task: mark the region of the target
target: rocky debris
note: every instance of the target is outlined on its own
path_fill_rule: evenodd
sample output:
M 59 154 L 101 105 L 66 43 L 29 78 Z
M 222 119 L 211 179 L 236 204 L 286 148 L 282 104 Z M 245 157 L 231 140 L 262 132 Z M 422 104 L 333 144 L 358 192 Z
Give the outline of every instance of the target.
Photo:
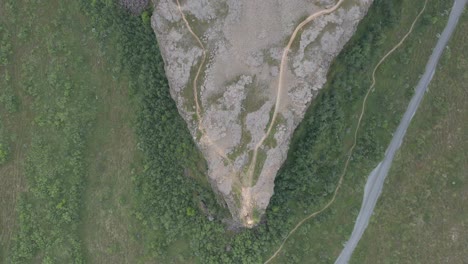
M 202 42 L 206 49 L 207 59 L 197 84 L 198 89 L 197 98 L 200 105 L 200 120 L 196 120 L 195 97 L 193 91 L 193 81 L 203 57 L 203 50 L 183 20 L 176 0 L 155 0 L 152 23 L 165 63 L 166 72 L 171 88 L 171 94 L 177 104 L 180 113 L 187 123 L 193 137 L 206 159 L 209 167 L 208 176 L 214 189 L 225 201 L 235 221 L 244 226 L 250 227 L 258 223 L 268 204 L 273 192 L 275 176 L 286 158 L 289 143 L 293 132 L 302 119 L 312 99 L 325 84 L 327 72 L 332 61 L 353 34 L 359 21 L 365 14 L 372 0 L 347 0 L 333 13 L 319 17 L 305 26 L 294 42 L 288 56 L 287 66 L 284 70 L 282 93 L 278 94 L 278 82 L 281 60 L 284 48 L 296 26 L 308 16 L 336 4 L 333 0 L 303 0 L 273 1 L 251 0 L 202 0 L 180 1 L 182 11 L 191 29 Z M 278 114 L 273 124 L 270 135 L 265 135 L 271 122 L 277 96 L 281 97 Z M 258 144 L 257 161 L 252 167 L 252 156 Z
M 120 0 L 120 4 L 128 10 L 134 14 L 139 14 L 145 10 L 149 5 L 149 0 Z
M 205 117 L 202 122 L 204 128 L 206 128 L 206 132 L 209 138 L 214 141 L 223 141 L 218 144 L 229 153 L 236 146 L 240 144 L 242 132 L 242 127 L 239 121 L 241 112 L 242 103 L 246 97 L 245 86 L 252 83 L 252 77 L 250 76 L 242 75 L 238 81 L 231 85 L 227 86 L 223 93 L 222 97 L 211 103 L 207 102 L 203 104 L 205 106 L 204 117 Z M 226 137 L 229 132 L 230 137 Z

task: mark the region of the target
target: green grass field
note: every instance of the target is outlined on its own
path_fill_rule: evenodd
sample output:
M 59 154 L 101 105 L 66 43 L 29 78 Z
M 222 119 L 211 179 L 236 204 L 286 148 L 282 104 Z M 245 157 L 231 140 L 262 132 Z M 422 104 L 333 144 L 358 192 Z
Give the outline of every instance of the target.
M 466 253 L 468 242 L 468 176 L 468 122 L 468 91 L 466 87 L 468 80 L 468 61 L 466 57 L 468 21 L 468 14 L 465 12 L 454 35 L 447 48 L 423 102 L 410 127 L 406 138 L 389 174 L 381 197 L 376 207 L 375 214 L 354 255 L 352 263 L 464 263 L 468 260 Z
M 129 100 L 128 87 L 128 81 L 124 79 L 113 80 L 110 74 L 105 73 L 111 64 L 104 59 L 104 65 L 96 67 L 104 73 L 99 76 L 99 81 L 96 85 L 100 87 L 98 96 L 101 100 L 98 105 L 95 128 L 89 139 L 89 145 L 86 155 L 89 166 L 86 181 L 86 189 L 84 193 L 83 224 L 82 229 L 83 241 L 87 248 L 88 261 L 92 263 L 132 263 L 141 252 L 135 236 L 136 232 L 135 221 L 132 215 L 134 200 L 131 177 L 138 172 L 141 165 L 141 153 L 137 150 L 135 133 L 133 127 L 135 122 L 134 104 Z
M 121 70 L 115 66 L 116 52 L 108 48 L 104 49 L 94 34 L 88 18 L 82 15 L 79 3 L 67 3 L 60 1 L 1 1 L 0 6 L 1 37 L 6 37 L 2 43 L 1 58 L 9 60 L 0 67 L 1 88 L 0 93 L 0 143 L 8 150 L 7 161 L 0 165 L 1 220 L 0 225 L 0 263 L 16 262 L 22 263 L 38 259 L 67 263 L 83 261 L 97 263 L 114 263 L 134 257 L 140 251 L 131 238 L 132 222 L 131 206 L 133 202 L 131 178 L 134 164 L 138 163 L 135 134 L 132 128 L 135 121 L 131 98 L 128 93 L 129 84 Z M 4 52 L 6 46 L 12 47 L 10 52 Z

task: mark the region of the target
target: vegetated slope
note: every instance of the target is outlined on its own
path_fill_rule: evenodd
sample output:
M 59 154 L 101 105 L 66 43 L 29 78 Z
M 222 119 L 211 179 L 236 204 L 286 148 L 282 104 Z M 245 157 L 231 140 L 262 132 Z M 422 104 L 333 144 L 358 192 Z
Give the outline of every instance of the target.
M 214 198 L 208 187 L 189 177 L 197 174 L 187 172 L 186 167 L 196 171 L 199 156 L 169 94 L 168 86 L 163 74 L 162 60 L 156 47 L 154 35 L 145 24 L 147 13 L 143 13 L 141 17 L 132 17 L 98 1 L 94 6 L 89 5 L 90 12 L 101 27 L 95 27 L 102 36 L 111 31 L 122 35 L 125 66 L 132 70 L 135 88 L 141 95 L 139 126 L 139 146 L 145 150 L 145 170 L 134 176 L 138 201 L 136 216 L 146 227 L 138 236 L 144 243 L 146 257 L 157 256 L 162 262 L 239 263 L 260 263 L 271 253 L 294 224 L 306 214 L 320 207 L 327 202 L 334 189 L 341 166 L 346 154 L 350 136 L 346 131 L 350 131 L 355 123 L 363 95 L 369 86 L 371 69 L 384 53 L 406 29 L 421 6 L 413 1 L 390 2 L 377 0 L 359 27 L 357 34 L 334 63 L 327 87 L 311 108 L 303 124 L 296 134 L 290 158 L 278 176 L 276 191 L 264 223 L 254 230 L 242 230 L 237 233 L 225 232 L 222 220 L 226 215 L 209 202 Z M 329 262 L 334 260 L 346 236 L 352 228 L 353 213 L 360 204 L 360 194 L 364 178 L 383 152 L 383 147 L 391 138 L 390 131 L 394 129 L 411 93 L 410 83 L 414 83 L 425 62 L 425 53 L 432 44 L 418 41 L 426 38 L 435 40 L 435 29 L 439 24 L 431 25 L 431 19 L 440 19 L 439 11 L 444 1 L 431 1 L 432 5 L 423 21 L 417 25 L 417 30 L 425 34 L 411 39 L 411 43 L 394 57 L 377 78 L 383 81 L 371 98 L 370 112 L 375 114 L 365 119 L 350 173 L 343 190 L 344 195 L 338 197 L 337 208 L 333 207 L 308 225 L 287 245 L 283 255 L 288 262 L 299 263 L 304 261 Z M 409 64 L 409 60 L 415 60 L 420 69 Z M 208 215 L 214 217 L 213 221 L 208 220 Z M 396 68 L 399 75 L 394 74 Z
M 14 59 L 6 69 L 8 73 L 3 76 L 8 82 L 7 86 L 2 86 L 2 97 L 13 95 L 15 100 L 3 100 L 3 106 L 10 110 L 12 102 L 16 103 L 18 112 L 15 116 L 7 116 L 6 120 L 13 117 L 13 122 L 6 123 L 11 134 L 9 146 L 15 146 L 11 160 L 4 166 L 15 166 L 14 170 L 2 169 L 2 176 L 10 182 L 15 181 L 22 182 L 23 172 L 26 176 L 28 189 L 16 205 L 17 197 L 9 201 L 11 206 L 17 206 L 19 220 L 13 221 L 14 225 L 6 226 L 7 234 L 15 230 L 15 238 L 12 242 L 12 235 L 1 238 L 9 241 L 2 241 L 2 259 L 8 258 L 10 262 L 29 262 L 39 253 L 45 261 L 53 256 L 64 261 L 81 259 L 81 246 L 77 235 L 79 206 L 83 172 L 82 157 L 84 129 L 92 119 L 85 114 L 93 113 L 87 99 L 90 94 L 80 90 L 84 85 L 70 75 L 70 71 L 79 71 L 67 53 L 75 51 L 77 41 L 67 42 L 58 33 L 68 36 L 69 31 L 57 25 L 66 20 L 63 9 L 48 10 L 50 5 L 38 10 L 32 1 L 3 1 L 2 6 L 2 26 L 11 32 L 8 35 Z M 19 191 L 17 186 L 7 185 L 13 188 L 6 192 Z M 84 110 L 82 115 L 75 110 L 81 105 Z M 25 14 L 29 16 L 28 20 L 22 19 Z M 16 215 L 5 216 L 16 219 Z M 57 251 L 61 252 L 60 256 L 55 255 Z M 9 214 L 7 209 L 1 211 Z
M 125 151 L 130 152 L 136 145 L 131 140 L 133 133 L 127 132 L 122 135 L 122 124 L 127 130 L 132 127 L 124 122 L 128 117 L 121 114 L 128 110 L 129 97 L 126 92 L 127 85 L 120 87 L 115 83 L 120 82 L 121 69 L 112 63 L 112 51 L 99 45 L 88 18 L 81 14 L 79 2 L 15 0 L 7 0 L 0 3 L 1 40 L 0 57 L 0 118 L 2 125 L 0 129 L 1 158 L 4 149 L 8 150 L 6 163 L 0 162 L 1 220 L 0 263 L 29 263 L 34 261 L 64 263 L 81 263 L 88 259 L 96 263 L 94 256 L 86 258 L 87 252 L 92 255 L 102 247 L 107 251 L 116 239 L 131 240 L 127 230 L 115 225 L 94 232 L 100 236 L 94 240 L 98 245 L 97 249 L 88 240 L 89 236 L 82 229 L 92 231 L 82 212 L 85 207 L 94 211 L 93 225 L 100 228 L 105 221 L 126 224 L 131 213 L 127 205 L 119 205 L 119 210 L 128 214 L 124 217 L 110 216 L 103 210 L 99 195 L 92 203 L 84 197 L 91 195 L 97 182 L 108 177 L 109 170 L 101 167 L 107 163 L 99 159 L 89 159 L 101 149 L 108 150 L 107 140 L 125 144 Z M 105 153 L 105 158 L 112 160 L 124 156 L 113 168 L 125 168 L 134 153 L 119 153 L 117 143 L 112 150 Z M 113 176 L 113 182 L 123 184 L 115 193 L 127 192 L 131 199 L 130 171 L 125 169 L 127 182 L 122 182 L 119 170 Z M 111 124 L 102 122 L 107 110 L 120 114 L 118 120 L 112 115 Z M 135 247 L 130 250 L 123 248 L 129 257 L 138 252 Z M 114 206 L 118 201 L 105 201 L 108 207 Z M 117 238 L 110 239 L 109 232 Z M 91 169 L 99 165 L 101 170 Z M 125 246 L 133 246 L 129 241 Z
M 283 240 L 283 242 L 275 252 L 265 263 L 265 264 L 270 262 L 277 257 L 279 252 L 283 249 L 284 245 L 292 235 L 309 220 L 315 218 L 331 207 L 335 203 L 338 193 L 340 193 L 343 185 L 344 178 L 347 174 L 349 165 L 357 145 L 358 136 L 360 135 L 362 122 L 370 95 L 375 89 L 376 80 L 375 77 L 376 72 L 379 70 L 381 65 L 399 48 L 403 45 L 413 30 L 415 25 L 425 10 L 427 0 L 426 0 L 421 10 L 415 18 L 408 30 L 395 46 L 394 46 L 380 59 L 372 70 L 372 82 L 368 88 L 362 101 L 362 105 L 358 114 L 358 120 L 353 133 L 352 143 L 348 151 L 346 160 L 344 164 L 334 191 L 332 196 L 326 204 L 321 208 L 307 215 L 299 221 Z M 368 179 L 365 188 L 367 192 L 369 179 Z M 348 241 L 345 246 L 351 245 Z M 363 196 L 366 197 L 367 193 Z
M 208 177 L 213 188 L 232 214 L 234 224 L 250 228 L 259 223 L 273 194 L 274 180 L 287 155 L 290 140 L 295 129 L 302 119 L 310 103 L 326 81 L 326 74 L 332 61 L 350 38 L 372 2 L 371 0 L 307 1 L 301 0 L 279 1 L 237 0 L 215 1 L 210 0 L 181 2 L 177 1 L 163 0 L 154 2 L 154 11 L 151 19 L 163 56 L 172 96 L 194 139 L 208 163 Z
M 132 177 L 134 186 L 134 197 L 138 202 L 133 215 L 144 227 L 136 231 L 133 239 L 143 241 L 144 254 L 139 258 L 146 259 L 156 256 L 161 257 L 166 263 L 169 245 L 201 228 L 212 228 L 216 226 L 219 231 L 223 230 L 220 225 L 208 222 L 204 213 L 216 214 L 215 199 L 204 178 L 196 171 L 205 169 L 201 157 L 195 147 L 170 95 L 155 37 L 149 24 L 148 12 L 144 12 L 139 16 L 132 16 L 116 5 L 100 1 L 90 2 L 82 1 L 84 8 L 92 20 L 101 41 L 107 45 L 112 45 L 107 36 L 114 33 L 120 42 L 119 47 L 121 58 L 117 63 L 130 73 L 131 90 L 137 101 L 138 109 L 136 129 L 139 136 L 137 146 L 144 152 L 143 166 L 142 170 L 136 170 Z M 189 244 L 179 243 L 172 254 L 191 254 L 184 250 Z
M 29 131 L 31 116 L 27 111 L 20 111 L 20 102 L 21 95 L 15 92 L 13 83 L 17 74 L 14 64 L 16 57 L 13 53 L 13 46 L 12 37 L 14 30 L 6 25 L 6 12 L 0 7 L 0 183 L 0 262 L 4 262 L 8 248 L 10 247 L 12 239 L 12 235 L 15 229 L 17 221 L 17 216 L 15 210 L 17 199 L 19 194 L 24 187 L 24 171 L 21 165 L 24 159 L 24 145 L 29 141 L 30 137 Z M 25 108 L 23 104 L 21 108 Z
M 466 87 L 468 66 L 466 58 L 468 21 L 466 12 L 461 19 L 453 37 L 445 51 L 428 92 L 408 131 L 408 135 L 389 174 L 384 190 L 368 229 L 361 240 L 352 259 L 352 263 L 378 263 L 383 259 L 397 263 L 466 263 L 466 253 L 468 242 L 468 212 L 465 207 L 468 202 L 468 180 L 466 172 L 468 171 L 468 128 L 466 120 L 468 120 L 468 95 Z
M 335 261 L 352 230 L 361 202 L 366 177 L 383 156 L 384 148 L 389 142 L 411 97 L 413 90 L 437 40 L 437 34 L 444 28 L 447 17 L 445 10 L 450 9 L 451 3 L 444 1 L 429 1 L 427 8 L 420 21 L 416 24 L 413 32 L 405 42 L 381 67 L 376 76 L 376 85 L 368 99 L 362 125 L 358 137 L 358 141 L 342 186 L 333 204 L 330 208 L 301 226 L 285 245 L 279 258 L 273 263 L 294 262 L 330 263 Z M 342 87 L 342 92 L 349 89 L 364 91 L 370 87 L 372 70 L 385 53 L 395 45 L 408 30 L 411 24 L 423 5 L 424 1 L 387 2 L 395 12 L 387 12 L 398 16 L 391 26 L 381 30 L 379 21 L 384 15 L 376 16 L 381 9 L 370 9 L 368 18 L 363 20 L 355 37 L 357 42 L 350 43 L 351 53 L 347 50 L 338 59 L 333 69 L 342 71 L 332 72 L 329 84 L 331 88 Z M 328 175 L 338 176 L 343 168 L 343 164 L 333 163 L 332 157 L 345 157 L 351 144 L 356 122 L 362 108 L 362 96 L 356 103 L 357 97 L 338 105 L 338 108 L 345 107 L 346 118 L 344 130 L 347 131 L 345 139 L 336 143 L 339 146 L 345 146 L 341 154 L 330 154 L 330 161 L 326 161 L 323 151 L 335 145 L 335 141 L 319 141 L 324 143 L 323 148 L 314 150 L 318 153 L 309 160 L 314 166 L 304 166 L 303 170 L 293 176 L 313 170 L 317 174 L 328 173 L 323 165 L 330 164 Z M 320 206 L 307 207 L 299 201 L 307 198 L 298 197 L 291 205 L 298 204 L 308 212 L 297 214 L 295 224 L 304 217 L 322 208 L 324 203 Z M 363 55 L 364 59 L 357 71 L 353 66 L 359 53 Z M 344 62 L 339 59 L 348 57 Z M 326 136 L 330 134 L 329 130 L 325 132 Z M 310 144 L 306 149 L 314 148 Z M 334 190 L 336 184 L 330 188 Z
M 138 232 L 138 226 L 133 216 L 134 202 L 132 176 L 139 171 L 142 166 L 134 132 L 135 116 L 133 98 L 129 94 L 127 75 L 124 71 L 119 77 L 111 74 L 111 67 L 115 67 L 118 59 L 117 54 L 111 55 L 118 42 L 112 39 L 113 44 L 105 48 L 107 56 L 101 58 L 101 64 L 95 65 L 99 70 L 99 82 L 95 83 L 97 87 L 102 87 L 96 91 L 99 101 L 94 129 L 90 134 L 86 154 L 86 159 L 88 166 L 83 202 L 81 233 L 86 252 L 86 258 L 89 263 L 134 263 L 141 253 L 141 246 L 135 238 Z M 113 59 L 114 63 L 110 63 Z
M 435 73 L 439 60 L 447 46 L 448 42 L 456 28 L 459 19 L 463 13 L 465 6 L 468 2 L 467 0 L 456 0 L 450 12 L 448 21 L 446 26 L 438 36 L 439 39 L 430 57 L 420 80 L 415 88 L 415 92 L 404 114 L 396 131 L 394 132 L 392 140 L 385 153 L 385 157 L 369 175 L 366 183 L 364 196 L 361 208 L 359 213 L 352 233 L 342 252 L 335 263 L 348 263 L 351 256 L 366 228 L 374 211 L 374 208 L 381 193 L 385 179 L 390 169 L 393 159 L 401 145 L 407 129 L 421 102 Z

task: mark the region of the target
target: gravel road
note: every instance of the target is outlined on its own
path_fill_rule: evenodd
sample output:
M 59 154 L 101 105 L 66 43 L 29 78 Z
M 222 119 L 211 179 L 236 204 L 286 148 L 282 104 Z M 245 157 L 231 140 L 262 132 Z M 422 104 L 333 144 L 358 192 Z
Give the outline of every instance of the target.
M 347 263 L 367 227 L 377 201 L 381 193 L 385 179 L 391 166 L 395 154 L 401 145 L 407 129 L 422 99 L 435 72 L 439 60 L 456 26 L 466 4 L 468 0 L 455 0 L 454 4 L 452 8 L 448 22 L 438 41 L 436 46 L 426 66 L 425 72 L 418 84 L 414 95 L 410 102 L 408 107 L 395 133 L 389 146 L 386 151 L 384 159 L 370 174 L 366 183 L 362 205 L 350 238 L 344 248 L 335 262 L 335 264 Z

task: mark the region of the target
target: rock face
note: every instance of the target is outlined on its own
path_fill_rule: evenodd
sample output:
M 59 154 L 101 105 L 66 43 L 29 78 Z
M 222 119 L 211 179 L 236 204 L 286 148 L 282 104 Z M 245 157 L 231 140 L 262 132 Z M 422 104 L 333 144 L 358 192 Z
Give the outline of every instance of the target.
M 209 167 L 208 176 L 215 192 L 223 198 L 235 221 L 247 227 L 252 227 L 259 221 L 266 208 L 273 193 L 275 176 L 286 158 L 289 143 L 294 130 L 301 121 L 310 102 L 325 83 L 327 72 L 332 61 L 353 34 L 359 21 L 365 15 L 372 0 L 206 0 L 155 0 L 152 23 L 165 63 L 165 68 L 171 89 L 171 94 L 194 139 L 206 158 Z M 308 17 L 310 22 L 301 24 Z M 291 39 L 294 31 L 298 35 Z

